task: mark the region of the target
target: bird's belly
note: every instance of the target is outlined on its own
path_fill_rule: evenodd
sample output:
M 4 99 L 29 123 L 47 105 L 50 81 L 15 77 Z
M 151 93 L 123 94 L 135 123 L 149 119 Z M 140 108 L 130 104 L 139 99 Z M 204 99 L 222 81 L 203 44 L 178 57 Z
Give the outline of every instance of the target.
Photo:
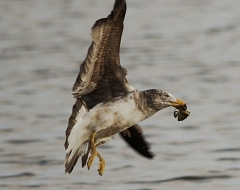
M 140 110 L 137 109 L 135 104 L 133 100 L 131 99 L 128 101 L 120 100 L 113 103 L 106 104 L 96 109 L 95 119 L 97 127 L 96 129 L 98 132 L 96 136 L 96 138 L 103 138 L 115 135 L 115 134 L 120 132 L 138 123 L 146 118 L 145 114 Z

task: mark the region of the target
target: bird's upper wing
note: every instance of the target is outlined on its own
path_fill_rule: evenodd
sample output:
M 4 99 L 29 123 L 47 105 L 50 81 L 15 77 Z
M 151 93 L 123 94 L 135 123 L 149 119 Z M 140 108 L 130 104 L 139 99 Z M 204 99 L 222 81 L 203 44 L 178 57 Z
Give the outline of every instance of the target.
M 115 97 L 117 97 L 133 90 L 127 81 L 126 77 L 127 71 L 120 64 L 119 52 L 124 20 L 126 11 L 126 4 L 125 0 L 116 0 L 113 10 L 110 15 L 106 18 L 101 19 L 97 21 L 92 28 L 92 43 L 88 51 L 88 53 L 84 61 L 80 66 L 80 70 L 72 90 L 72 93 L 75 98 L 80 98 L 86 103 L 88 109 L 90 109 L 99 103 Z M 120 133 L 129 145 L 142 155 L 149 158 L 153 157 L 152 153 L 149 150 L 149 146 L 146 142 L 138 125 L 135 125 Z M 69 123 L 66 133 L 66 141 L 75 123 L 70 121 L 76 121 L 79 114 L 77 109 L 73 109 L 73 113 L 69 120 Z M 73 107 L 73 108 L 77 107 L 78 99 Z M 65 143 L 65 144 L 67 148 L 67 143 Z
M 126 11 L 126 5 L 125 0 L 116 0 L 113 10 L 110 15 L 106 18 L 101 19 L 97 21 L 92 28 L 92 43 L 88 51 L 88 53 L 84 61 L 80 67 L 80 71 L 78 75 L 75 83 L 72 90 L 72 95 L 76 98 L 80 96 L 84 97 L 96 103 L 115 97 L 123 95 L 123 94 L 132 90 L 132 87 L 128 83 L 125 77 L 127 72 L 120 64 L 119 52 L 121 39 L 123 28 L 123 23 Z

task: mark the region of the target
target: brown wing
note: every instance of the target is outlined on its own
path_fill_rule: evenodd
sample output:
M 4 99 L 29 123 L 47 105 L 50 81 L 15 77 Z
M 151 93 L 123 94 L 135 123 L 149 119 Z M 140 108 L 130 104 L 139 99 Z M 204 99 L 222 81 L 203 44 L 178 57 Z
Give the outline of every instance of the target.
M 104 18 L 97 21 L 92 28 L 92 43 L 88 51 L 88 53 L 84 61 L 80 67 L 80 71 L 77 78 L 72 90 L 72 93 L 75 98 L 85 95 L 90 99 L 94 101 L 100 102 L 114 97 L 122 95 L 127 92 L 132 90 L 125 77 L 126 75 L 126 70 L 121 67 L 120 63 L 119 52 L 121 39 L 123 28 L 123 23 L 126 11 L 126 4 L 124 0 L 116 0 L 113 11 L 111 13 L 107 18 Z
M 126 4 L 125 0 L 116 0 L 113 10 L 110 15 L 106 18 L 101 19 L 97 21 L 92 28 L 92 43 L 88 51 L 88 53 L 84 61 L 80 66 L 80 70 L 72 90 L 72 94 L 77 100 L 73 108 L 71 118 L 70 116 L 68 127 L 66 131 L 66 137 L 65 148 L 68 146 L 67 139 L 75 123 L 80 117 L 80 109 L 90 109 L 97 104 L 106 100 L 123 95 L 128 92 L 132 91 L 133 89 L 127 81 L 126 77 L 127 71 L 120 64 L 119 52 L 122 33 L 123 31 L 123 23 L 126 11 Z M 121 136 L 128 142 L 131 147 L 144 156 L 151 158 L 154 156 L 149 151 L 149 147 L 140 131 L 140 126 L 136 125 L 131 127 L 126 131 L 121 133 Z M 82 157 L 82 167 L 86 164 L 87 157 L 88 153 Z M 83 106 L 82 99 L 87 105 Z M 127 136 L 123 134 L 131 134 Z

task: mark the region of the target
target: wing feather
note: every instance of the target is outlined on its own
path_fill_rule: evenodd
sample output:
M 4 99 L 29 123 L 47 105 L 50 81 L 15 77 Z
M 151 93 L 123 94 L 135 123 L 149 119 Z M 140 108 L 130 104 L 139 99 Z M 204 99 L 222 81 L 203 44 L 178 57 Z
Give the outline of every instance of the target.
M 84 61 L 80 66 L 80 70 L 72 89 L 72 93 L 75 98 L 77 98 L 72 110 L 72 114 L 69 119 L 68 127 L 66 131 L 66 136 L 65 149 L 68 149 L 68 138 L 76 122 L 90 109 L 94 106 L 99 103 L 122 95 L 135 89 L 126 80 L 127 70 L 120 65 L 120 60 L 119 53 L 121 40 L 123 29 L 123 23 L 126 11 L 126 4 L 125 0 L 116 0 L 113 10 L 108 17 L 97 20 L 95 24 L 93 25 L 91 33 L 92 41 L 91 46 L 89 47 L 87 55 Z M 123 139 L 127 141 L 129 145 L 145 157 L 152 158 L 153 156 L 151 152 L 149 152 L 149 145 L 145 141 L 140 128 L 137 124 L 120 133 Z M 70 161 L 66 163 L 66 172 L 70 173 L 75 165 L 79 157 L 82 155 L 82 166 L 85 166 L 88 156 L 89 150 L 84 156 L 82 150 L 74 154 Z M 66 155 L 66 160 L 69 160 L 70 153 Z
M 102 99 L 106 99 L 115 95 L 120 95 L 129 90 L 129 85 L 125 79 L 126 73 L 126 69 L 122 68 L 120 64 L 119 52 L 122 33 L 123 31 L 123 22 L 125 17 L 126 9 L 126 4 L 124 0 L 117 0 L 115 3 L 114 8 L 110 15 L 106 18 L 100 19 L 96 22 L 92 28 L 92 43 L 89 49 L 86 57 L 84 61 L 80 67 L 80 71 L 78 75 L 72 90 L 72 93 L 75 98 L 88 94 L 88 95 L 94 91 L 96 95 L 101 90 L 105 91 L 105 95 Z
M 121 132 L 120 135 L 130 146 L 140 154 L 145 157 L 149 158 L 153 158 L 154 156 L 155 155 L 151 152 L 150 151 L 150 147 L 149 143 L 147 143 L 144 137 L 143 132 L 139 125 L 135 125 Z

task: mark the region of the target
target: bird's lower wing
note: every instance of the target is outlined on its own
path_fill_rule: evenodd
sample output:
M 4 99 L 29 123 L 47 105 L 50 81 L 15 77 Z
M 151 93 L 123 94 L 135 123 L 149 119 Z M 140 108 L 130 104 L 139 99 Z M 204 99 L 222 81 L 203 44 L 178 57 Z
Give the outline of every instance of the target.
M 130 146 L 140 154 L 145 157 L 149 158 L 153 158 L 155 155 L 151 152 L 150 151 L 150 147 L 149 143 L 146 142 L 145 138 L 141 129 L 139 125 L 137 124 L 121 132 L 120 135 Z

